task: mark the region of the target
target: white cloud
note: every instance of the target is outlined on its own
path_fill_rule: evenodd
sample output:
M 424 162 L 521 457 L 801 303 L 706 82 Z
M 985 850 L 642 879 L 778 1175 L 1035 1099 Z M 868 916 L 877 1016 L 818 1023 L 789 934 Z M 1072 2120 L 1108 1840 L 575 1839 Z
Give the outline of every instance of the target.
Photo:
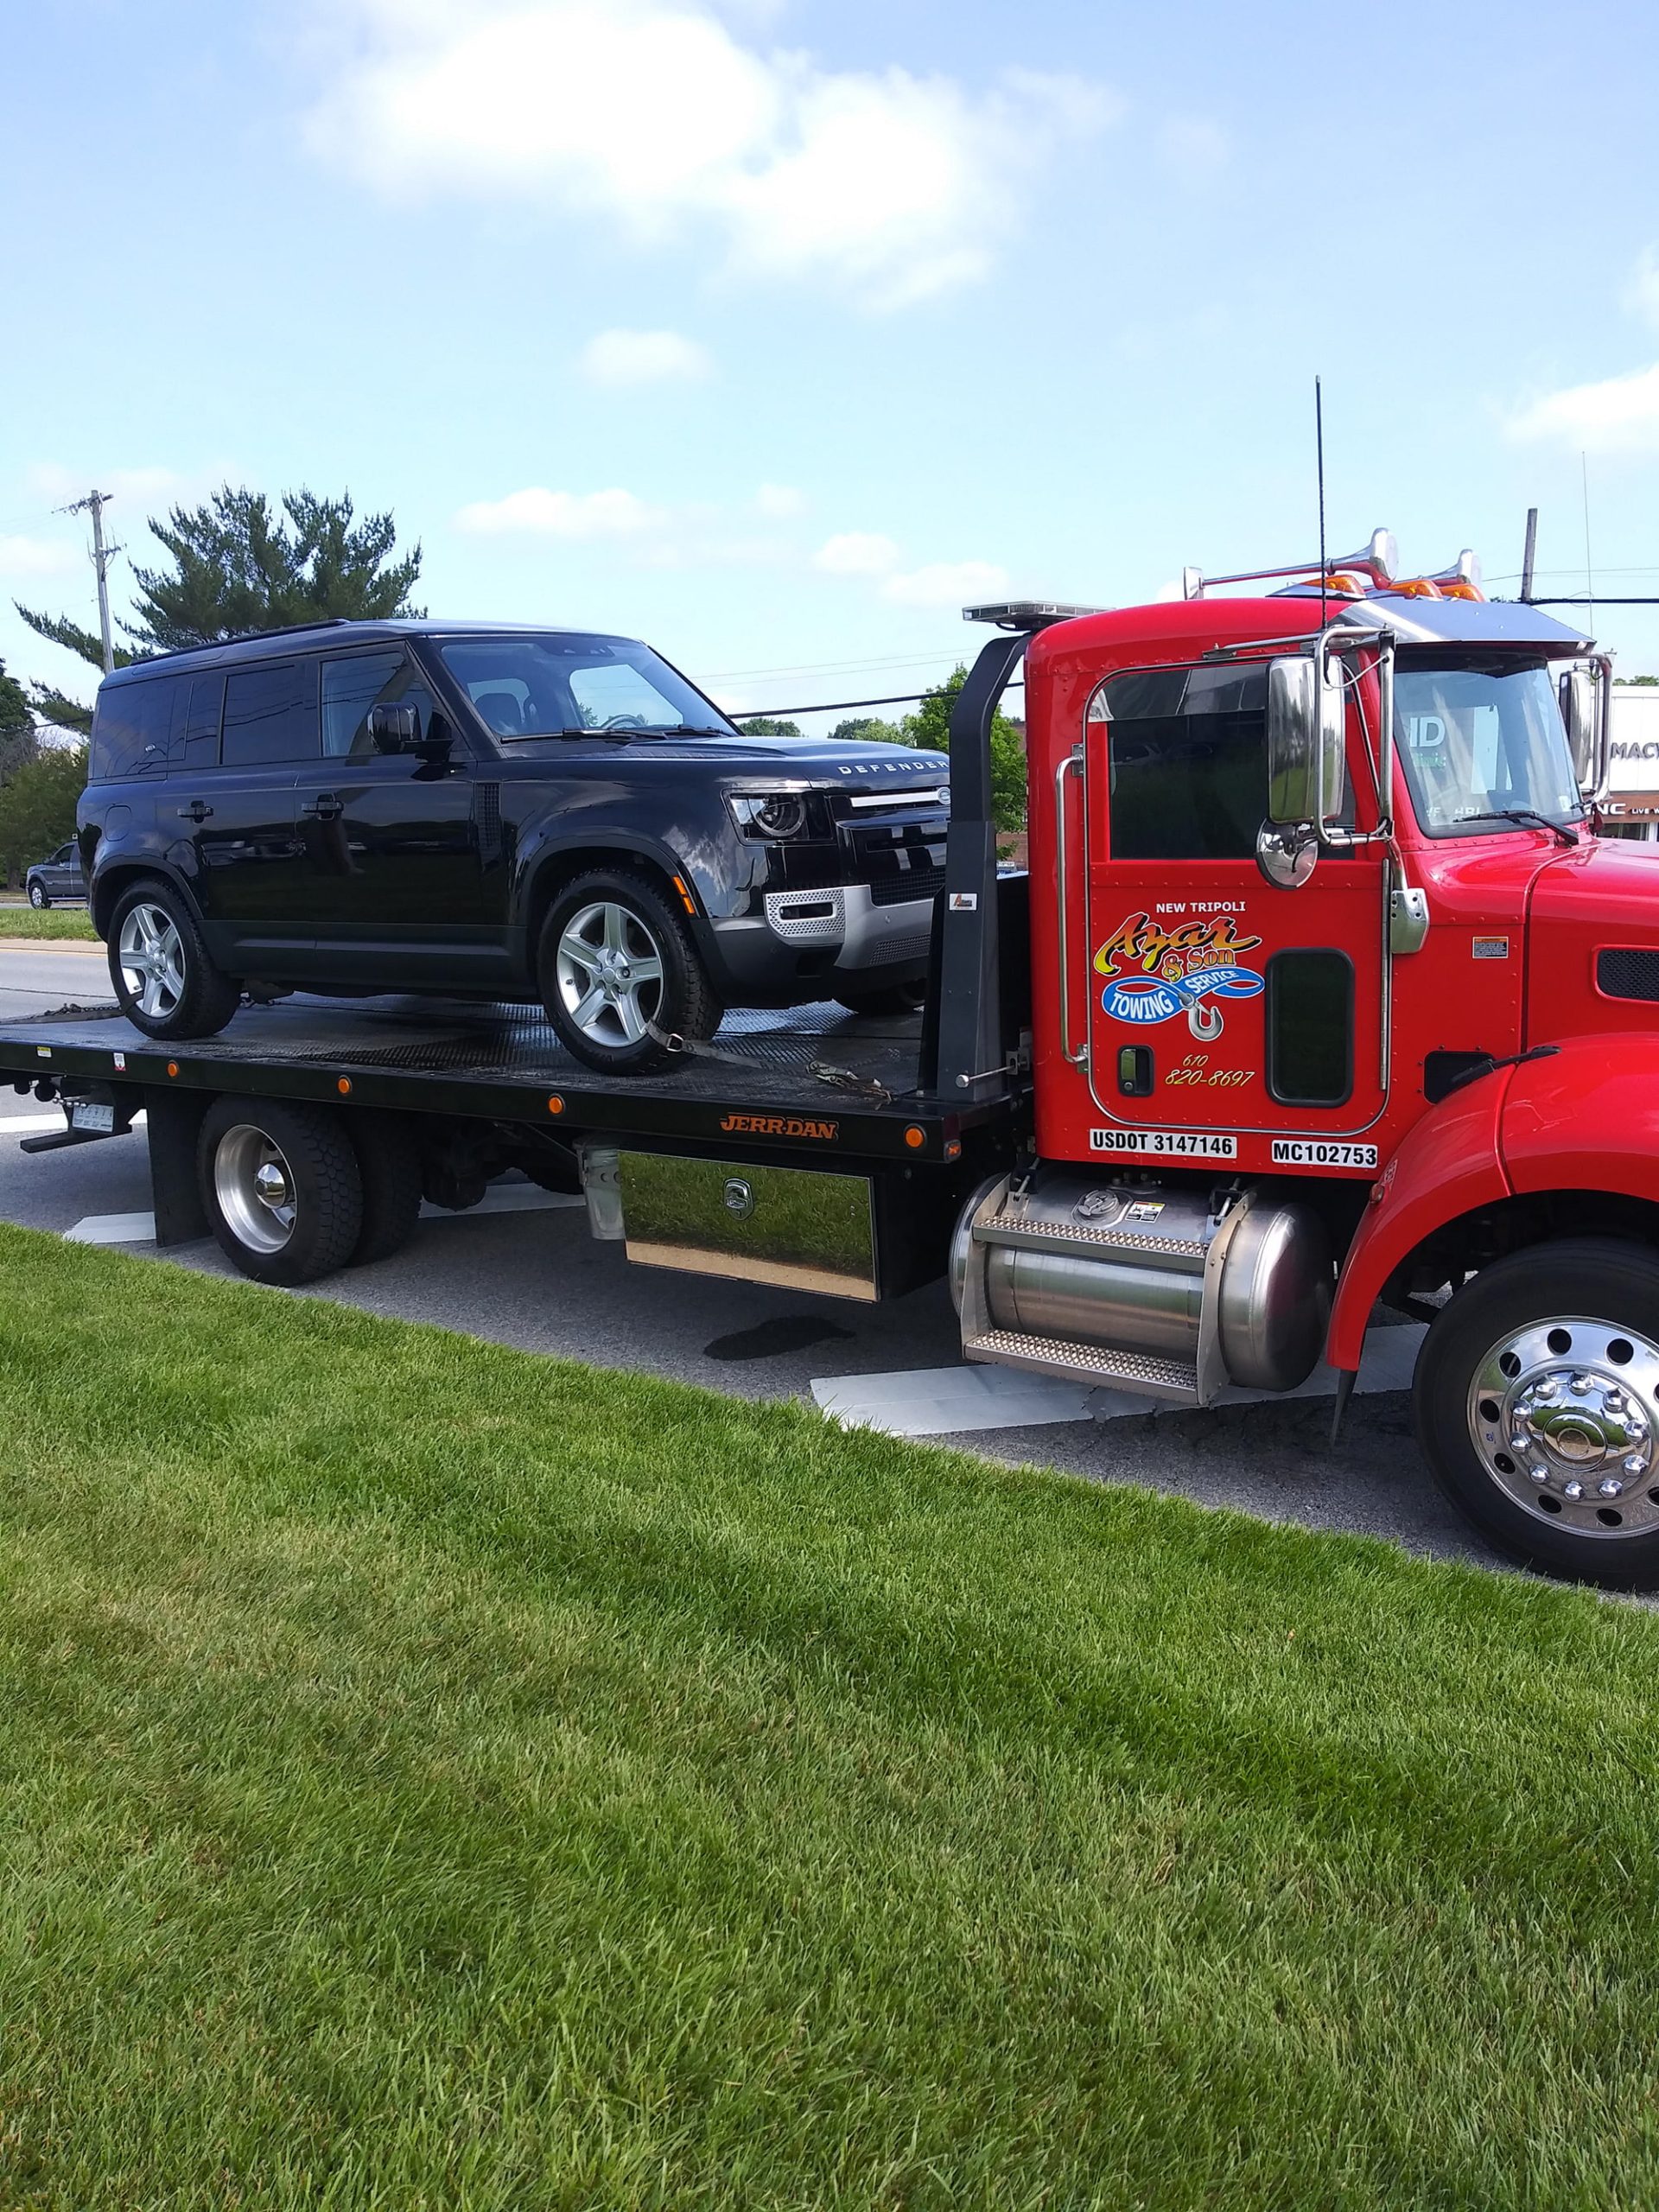
M 0 536 L 0 574 L 10 577 L 35 577 L 65 573 L 77 567 L 84 557 L 79 548 L 74 544 L 21 535 Z
M 635 537 L 660 526 L 666 518 L 664 510 L 652 506 L 626 489 L 613 488 L 582 494 L 532 486 L 494 501 L 475 501 L 461 508 L 454 521 L 461 531 L 480 535 L 526 534 L 573 540 Z
M 756 491 L 753 504 L 756 512 L 766 518 L 778 520 L 791 518 L 804 513 L 807 505 L 805 494 L 795 486 L 762 482 Z
M 531 201 L 585 218 L 602 213 L 639 241 L 661 241 L 701 222 L 723 238 L 729 266 L 750 276 L 836 280 L 872 306 L 893 307 L 984 274 L 993 243 L 1009 229 L 1018 189 L 1063 137 L 1095 132 L 1109 118 L 1113 104 L 1100 89 L 1071 76 L 1016 70 L 977 92 L 944 75 L 825 70 L 808 54 L 747 43 L 702 0 L 349 0 L 345 21 L 358 32 L 308 122 L 310 142 L 321 158 L 347 162 L 368 187 L 408 200 L 455 191 Z
M 1519 410 L 1509 423 L 1510 435 L 1517 440 L 1555 442 L 1572 449 L 1603 454 L 1659 453 L 1659 363 L 1652 366 L 1601 381 L 1580 385 L 1541 397 Z
M 1226 164 L 1231 146 L 1226 133 L 1212 121 L 1200 117 L 1175 117 L 1164 123 L 1158 135 L 1159 150 L 1165 165 L 1187 184 L 1210 181 Z
M 1624 292 L 1624 302 L 1626 309 L 1659 329 L 1659 249 L 1650 246 L 1640 257 Z
M 883 596 L 899 603 L 919 607 L 962 606 L 998 598 L 1007 593 L 1007 571 L 995 564 L 977 561 L 932 563 L 909 573 L 889 575 L 883 587 Z
M 161 466 L 84 471 L 51 461 L 34 464 L 26 473 L 31 488 L 48 500 L 67 502 L 81 497 L 95 487 L 123 504 L 143 508 L 145 512 L 162 505 L 170 505 L 183 495 L 191 481 L 176 471 Z
M 900 550 L 891 538 L 878 533 L 849 532 L 830 537 L 814 556 L 814 565 L 827 573 L 845 575 L 881 575 L 897 568 Z
M 609 386 L 630 386 L 671 381 L 697 381 L 712 373 L 713 360 L 702 345 L 670 330 L 633 331 L 618 328 L 600 333 L 584 347 L 579 361 L 583 374 L 595 384 Z

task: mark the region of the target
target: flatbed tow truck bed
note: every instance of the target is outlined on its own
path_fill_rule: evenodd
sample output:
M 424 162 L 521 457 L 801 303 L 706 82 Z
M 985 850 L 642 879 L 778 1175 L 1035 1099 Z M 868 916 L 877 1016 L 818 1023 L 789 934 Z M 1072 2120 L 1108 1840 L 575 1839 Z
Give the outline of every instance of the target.
M 938 1096 L 922 1079 L 931 1055 L 922 1017 L 856 1017 L 830 1005 L 728 1014 L 713 1042 L 691 1046 L 660 1074 L 622 1079 L 591 1071 L 566 1052 L 537 1009 L 395 996 L 347 1001 L 298 995 L 272 1006 L 244 1007 L 218 1037 L 167 1046 L 144 1037 L 114 1009 L 80 1007 L 0 1027 L 0 1080 L 66 1107 L 65 1130 L 22 1141 L 36 1153 L 121 1136 L 144 1111 L 159 1244 L 184 1243 L 208 1233 L 196 1154 L 204 1115 L 214 1100 L 232 1096 L 342 1109 L 351 1119 L 373 1113 L 415 1116 L 428 1143 L 455 1147 L 528 1147 L 537 1159 L 581 1165 L 584 1187 L 599 1151 L 672 1157 L 720 1180 L 723 1162 L 761 1190 L 763 1166 L 865 1179 L 874 1231 L 868 1286 L 853 1295 L 889 1294 L 939 1273 L 956 1196 L 977 1164 L 1006 1152 L 1027 1111 L 1029 1077 L 1012 1072 L 956 1100 Z
M 734 1135 L 878 1158 L 944 1161 L 969 1129 L 1007 1127 L 1022 1087 L 1012 1078 L 996 1096 L 943 1102 L 920 1087 L 921 1017 L 864 1018 L 824 1006 L 729 1014 L 713 1043 L 690 1048 L 674 1066 L 655 1077 L 612 1077 L 588 1070 L 563 1049 L 549 1023 L 526 1008 L 396 997 L 346 1002 L 298 996 L 272 1007 L 244 1009 L 219 1037 L 165 1046 L 148 1039 L 110 1008 L 79 1008 L 0 1026 L 0 1078 L 73 1097 L 92 1085 L 250 1095 L 531 1122 L 547 1129 L 723 1142 Z

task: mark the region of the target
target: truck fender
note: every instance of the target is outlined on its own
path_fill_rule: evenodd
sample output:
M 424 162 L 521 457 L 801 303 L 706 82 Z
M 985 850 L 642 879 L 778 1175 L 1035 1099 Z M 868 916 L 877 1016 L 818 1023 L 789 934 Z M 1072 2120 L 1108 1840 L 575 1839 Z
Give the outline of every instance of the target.
M 1338 1370 L 1357 1371 L 1370 1313 L 1386 1281 L 1419 1243 L 1449 1220 L 1511 1195 L 1500 1153 L 1500 1123 L 1512 1071 L 1506 1067 L 1480 1077 L 1429 1109 L 1407 1134 L 1372 1188 L 1370 1204 L 1341 1268 L 1327 1338 L 1326 1360 Z
M 1522 1063 L 1514 1070 L 1503 1109 L 1501 1139 L 1504 1167 L 1517 1194 L 1551 1191 L 1599 1191 L 1659 1203 L 1659 1034 L 1621 1032 L 1573 1037 L 1545 1057 Z

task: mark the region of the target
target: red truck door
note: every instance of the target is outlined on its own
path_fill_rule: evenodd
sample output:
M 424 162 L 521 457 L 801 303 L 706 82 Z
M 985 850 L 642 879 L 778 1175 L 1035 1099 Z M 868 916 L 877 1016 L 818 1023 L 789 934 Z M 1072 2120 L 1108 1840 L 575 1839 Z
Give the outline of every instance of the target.
M 1267 811 L 1266 664 L 1232 662 L 1128 671 L 1103 679 L 1091 696 L 1083 736 L 1088 878 L 1088 976 L 1091 1154 L 1243 1160 L 1254 1166 L 1362 1168 L 1376 1165 L 1373 1127 L 1385 1098 L 1385 863 L 1381 848 L 1321 854 L 1310 880 L 1295 890 L 1270 886 L 1255 865 L 1255 839 Z

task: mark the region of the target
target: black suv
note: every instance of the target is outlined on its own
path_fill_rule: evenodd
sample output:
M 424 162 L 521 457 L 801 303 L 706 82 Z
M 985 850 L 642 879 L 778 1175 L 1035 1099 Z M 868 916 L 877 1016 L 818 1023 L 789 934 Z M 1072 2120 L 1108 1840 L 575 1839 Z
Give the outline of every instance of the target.
M 621 636 L 424 621 L 334 622 L 151 659 L 113 673 L 99 688 L 79 835 L 94 926 L 107 941 L 116 995 L 134 1024 L 157 1039 L 211 1035 L 228 1021 L 243 993 L 416 991 L 541 1002 L 568 1046 L 594 1068 L 632 1073 L 661 1064 L 668 1035 L 709 1036 L 728 1005 L 779 1006 L 832 997 L 856 1011 L 892 1011 L 916 1002 L 925 970 L 933 901 L 944 880 L 947 758 L 898 747 L 747 735 L 648 646 Z

